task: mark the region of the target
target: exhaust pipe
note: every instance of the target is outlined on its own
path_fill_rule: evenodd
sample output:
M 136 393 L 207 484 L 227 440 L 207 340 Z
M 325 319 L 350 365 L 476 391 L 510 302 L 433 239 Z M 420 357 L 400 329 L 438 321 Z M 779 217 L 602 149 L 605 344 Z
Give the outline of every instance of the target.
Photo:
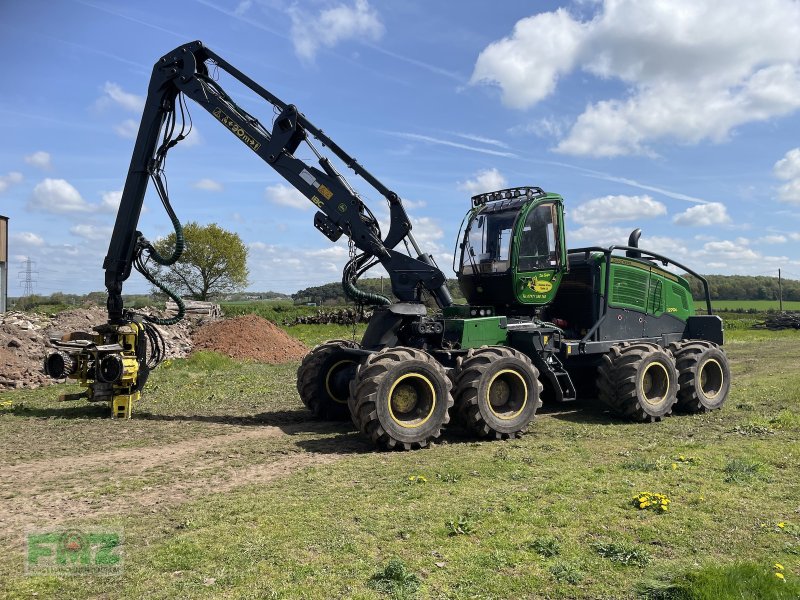
M 636 228 L 630 234 L 628 242 L 628 246 L 635 248 L 638 248 L 638 243 L 642 232 L 640 228 Z M 626 251 L 626 256 L 630 258 L 641 258 L 641 253 L 633 250 Z

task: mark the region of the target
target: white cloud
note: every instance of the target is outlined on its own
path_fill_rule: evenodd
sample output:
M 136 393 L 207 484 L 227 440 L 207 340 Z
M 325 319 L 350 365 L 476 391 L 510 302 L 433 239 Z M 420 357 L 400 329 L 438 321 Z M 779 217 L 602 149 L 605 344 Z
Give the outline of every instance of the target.
M 796 148 L 789 151 L 774 165 L 773 172 L 776 177 L 785 182 L 778 189 L 778 199 L 783 202 L 800 204 L 800 148 Z
M 27 206 L 31 210 L 38 210 L 46 212 L 67 214 L 65 213 L 88 212 L 93 208 L 81 196 L 77 189 L 64 179 L 53 179 L 47 178 L 35 186 Z
M 103 95 L 97 103 L 102 107 L 113 103 L 121 107 L 126 110 L 139 113 L 143 110 L 145 101 L 144 97 L 124 91 L 120 85 L 112 82 L 106 82 L 103 87 L 104 97 Z
M 116 191 L 104 192 L 102 194 L 100 208 L 103 212 L 115 212 L 118 210 L 122 195 L 121 189 Z
M 775 235 L 769 235 L 761 237 L 758 241 L 765 244 L 779 244 L 786 243 L 789 239 L 783 235 Z
M 0 193 L 5 191 L 13 184 L 20 183 L 23 179 L 22 174 L 18 172 L 10 172 L 5 175 L 0 175 Z
M 19 232 L 10 235 L 10 241 L 15 244 L 26 246 L 39 247 L 44 246 L 45 242 L 43 238 L 36 234 L 31 232 Z
M 717 202 L 713 202 L 705 204 L 696 205 L 677 215 L 673 219 L 674 224 L 689 226 L 707 226 L 724 224 L 729 223 L 731 219 L 724 204 Z
M 724 241 L 711 242 L 705 243 L 702 249 L 705 254 L 709 256 L 719 257 L 724 260 L 733 261 L 739 260 L 744 261 L 748 261 L 757 260 L 763 257 L 758 253 L 739 241 L 722 240 Z
M 578 223 L 585 224 L 635 220 L 655 217 L 668 214 L 665 205 L 646 195 L 636 196 L 616 195 L 610 195 L 590 200 L 570 212 L 570 216 Z
M 192 186 L 193 188 L 205 191 L 216 192 L 223 191 L 223 187 L 221 183 L 209 178 L 204 178 L 195 182 Z
M 52 167 L 51 160 L 51 156 L 48 152 L 42 151 L 37 151 L 32 154 L 24 157 L 26 163 L 41 169 L 46 170 L 50 169 Z
M 265 191 L 266 199 L 270 202 L 280 205 L 302 210 L 307 210 L 312 207 L 311 202 L 303 195 L 294 188 L 290 186 L 282 184 L 276 184 L 267 187 Z
M 554 91 L 559 75 L 569 72 L 575 65 L 585 34 L 583 26 L 574 20 L 565 9 L 561 8 L 552 13 L 540 13 L 517 22 L 511 35 L 491 44 L 480 53 L 470 83 L 495 84 L 501 86 L 503 103 L 513 108 L 526 108 L 541 100 Z
M 472 196 L 478 194 L 502 189 L 507 186 L 507 180 L 495 167 L 477 172 L 472 178 L 458 184 L 458 189 L 468 192 Z
M 234 15 L 238 17 L 242 16 L 251 8 L 252 4 L 252 0 L 241 0 L 234 10 Z
M 110 239 L 112 232 L 112 228 L 110 227 L 97 226 L 89 224 L 79 224 L 70 228 L 69 232 L 76 236 L 92 241 L 107 241 Z
M 800 4 L 791 0 L 767 0 L 761 3 L 734 3 L 723 0 L 674 0 L 664 3 L 629 0 L 603 0 L 590 20 L 578 20 L 562 9 L 519 20 L 510 36 L 488 46 L 477 59 L 471 82 L 495 84 L 501 88 L 505 105 L 526 109 L 554 92 L 558 78 L 580 69 L 602 79 L 619 81 L 627 89 L 622 97 L 600 99 L 587 107 L 555 149 L 568 154 L 603 156 L 654 153 L 650 145 L 654 140 L 673 140 L 681 143 L 716 142 L 726 141 L 732 130 L 743 124 L 786 115 L 800 108 Z
M 315 16 L 301 10 L 295 6 L 289 12 L 292 21 L 291 36 L 296 54 L 303 60 L 312 61 L 320 47 L 332 47 L 343 41 L 351 39 L 377 41 L 384 34 L 384 27 L 376 11 L 371 8 L 366 0 L 355 0 L 353 5 L 342 4 L 323 10 Z
M 114 131 L 120 136 L 127 139 L 135 139 L 138 132 L 139 124 L 132 119 L 127 119 L 114 126 Z
M 406 132 L 399 132 L 387 131 L 388 134 L 405 139 L 450 147 L 458 148 L 495 156 L 509 157 L 513 158 L 518 156 L 512 152 L 503 151 L 460 143 L 449 140 L 438 138 L 431 136 Z

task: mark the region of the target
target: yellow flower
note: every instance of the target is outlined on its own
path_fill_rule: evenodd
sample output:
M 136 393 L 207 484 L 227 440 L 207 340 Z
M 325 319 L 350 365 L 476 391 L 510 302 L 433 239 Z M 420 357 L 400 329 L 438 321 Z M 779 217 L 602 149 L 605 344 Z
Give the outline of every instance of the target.
M 777 577 L 780 579 L 785 581 L 785 578 L 783 574 L 779 572 L 776 572 L 775 575 Z
M 779 522 L 778 524 L 777 522 L 777 527 L 781 528 L 781 529 L 785 528 L 785 522 Z
M 784 566 L 783 565 L 779 563 L 775 563 L 774 566 L 775 569 L 780 570 L 784 570 Z
M 668 506 L 666 505 L 662 505 L 661 508 L 663 511 L 667 511 L 668 510 Z
M 677 465 L 678 464 L 674 463 L 673 462 L 671 466 L 673 470 L 676 470 L 677 469 Z
M 686 460 L 684 455 L 680 455 L 679 458 L 680 461 L 684 461 Z

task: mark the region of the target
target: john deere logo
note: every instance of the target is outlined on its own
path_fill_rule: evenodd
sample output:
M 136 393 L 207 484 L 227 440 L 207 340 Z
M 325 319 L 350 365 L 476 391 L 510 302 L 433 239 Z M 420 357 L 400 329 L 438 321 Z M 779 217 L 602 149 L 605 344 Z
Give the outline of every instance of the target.
M 552 283 L 549 281 L 539 280 L 535 278 L 528 281 L 528 287 L 537 293 L 546 293 L 551 291 L 553 287 Z

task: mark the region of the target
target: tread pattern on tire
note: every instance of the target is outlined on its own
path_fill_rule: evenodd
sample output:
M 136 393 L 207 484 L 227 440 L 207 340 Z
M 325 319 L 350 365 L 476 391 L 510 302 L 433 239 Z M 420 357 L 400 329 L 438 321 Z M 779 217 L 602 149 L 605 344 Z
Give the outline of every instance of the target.
M 655 344 L 640 342 L 622 342 L 611 347 L 610 351 L 603 355 L 601 364 L 598 368 L 597 387 L 599 399 L 615 412 L 623 416 L 636 421 L 649 422 L 661 421 L 662 417 L 670 415 L 674 406 L 674 402 L 664 415 L 652 415 L 645 410 L 640 401 L 637 393 L 638 381 L 638 365 L 654 352 L 663 351 L 674 365 L 674 358 L 668 349 L 664 349 Z
M 344 420 L 349 417 L 346 405 L 332 402 L 326 398 L 319 398 L 319 380 L 323 376 L 321 372 L 324 362 L 329 359 L 331 353 L 343 348 L 358 348 L 359 344 L 350 340 L 335 339 L 327 341 L 314 347 L 303 359 L 297 373 L 296 386 L 302 402 L 317 418 L 327 420 Z
M 725 358 L 727 366 L 727 357 L 723 349 L 717 344 L 703 340 L 683 340 L 670 345 L 670 350 L 676 359 L 676 365 L 679 375 L 679 380 L 678 400 L 675 407 L 682 411 L 690 413 L 702 413 L 718 409 L 726 399 L 728 393 L 717 408 L 707 408 L 696 395 L 695 382 L 697 375 L 697 368 L 701 355 L 710 349 L 719 350 Z
M 350 384 L 350 394 L 348 402 L 353 420 L 357 428 L 378 446 L 387 450 L 401 449 L 409 450 L 427 447 L 431 441 L 439 438 L 443 427 L 449 423 L 453 398 L 451 394 L 452 383 L 442 365 L 426 352 L 414 348 L 398 346 L 380 351 L 368 356 L 366 360 L 359 365 L 356 375 Z M 436 429 L 422 439 L 411 442 L 404 442 L 393 437 L 379 421 L 377 407 L 379 389 L 390 368 L 398 363 L 415 360 L 424 362 L 438 373 L 444 386 L 446 408 L 443 419 Z
M 501 358 L 518 358 L 530 369 L 538 387 L 535 398 L 536 404 L 534 412 L 543 404 L 540 399 L 543 385 L 539 380 L 539 373 L 528 356 L 512 348 L 503 346 L 483 346 L 476 349 L 470 349 L 464 357 L 460 359 L 453 373 L 453 377 L 456 387 L 453 394 L 458 400 L 454 411 L 457 422 L 479 436 L 500 439 L 516 438 L 522 435 L 530 423 L 518 431 L 507 433 L 494 430 L 488 422 L 482 416 L 478 403 L 478 389 L 480 380 L 487 369 L 497 360 Z

